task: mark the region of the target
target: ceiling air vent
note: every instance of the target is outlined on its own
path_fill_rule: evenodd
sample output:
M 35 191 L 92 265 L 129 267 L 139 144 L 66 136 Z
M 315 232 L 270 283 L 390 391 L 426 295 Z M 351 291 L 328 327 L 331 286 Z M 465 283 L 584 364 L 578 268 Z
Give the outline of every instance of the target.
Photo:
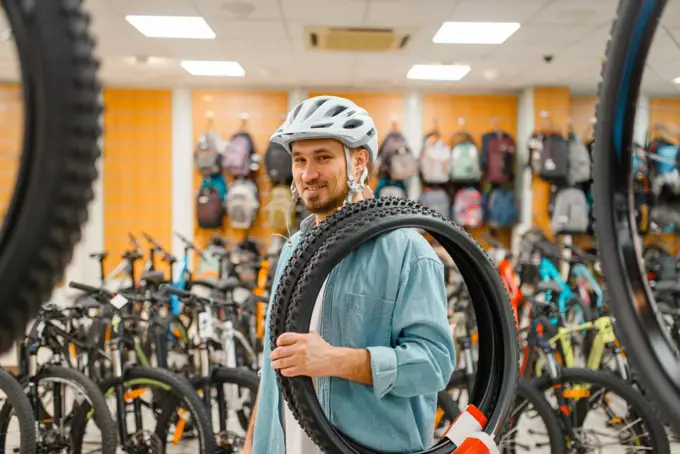
M 336 27 L 306 26 L 304 30 L 308 45 L 312 49 L 316 50 L 339 51 L 362 52 L 395 51 L 403 50 L 410 39 L 411 30 L 403 29 L 380 28 Z

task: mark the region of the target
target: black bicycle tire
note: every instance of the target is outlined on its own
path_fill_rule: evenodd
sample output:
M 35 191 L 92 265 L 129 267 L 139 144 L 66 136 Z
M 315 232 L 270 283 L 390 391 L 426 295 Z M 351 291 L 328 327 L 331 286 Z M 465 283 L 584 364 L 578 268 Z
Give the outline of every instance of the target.
M 133 366 L 126 369 L 122 378 L 113 378 L 101 383 L 100 386 L 103 392 L 114 385 L 118 382 L 137 378 L 154 380 L 163 383 L 173 389 L 182 399 L 189 408 L 189 410 L 195 418 L 193 425 L 198 429 L 201 447 L 200 454 L 214 454 L 217 450 L 212 430 L 212 425 L 209 412 L 204 403 L 188 380 L 169 371 L 164 369 L 139 366 Z M 163 421 L 159 419 L 157 424 L 161 424 L 169 421 Z M 167 413 L 167 417 L 171 416 Z
M 607 372 L 582 368 L 566 368 L 560 370 L 559 377 L 556 382 L 563 385 L 567 380 L 576 383 L 586 383 L 602 387 L 615 392 L 620 397 L 624 399 L 630 408 L 631 404 L 637 415 L 643 420 L 645 427 L 650 433 L 650 439 L 657 444 L 652 451 L 656 454 L 670 454 L 669 441 L 662 423 L 657 417 L 653 407 L 634 387 L 617 376 Z M 545 374 L 532 380 L 530 384 L 540 391 L 544 393 L 552 388 L 555 382 L 549 375 Z
M 667 0 L 620 1 L 606 52 L 606 62 L 603 66 L 596 111 L 593 173 L 594 179 L 594 211 L 597 222 L 596 229 L 602 268 L 607 281 L 606 292 L 609 306 L 620 328 L 619 333 L 635 375 L 640 378 L 662 420 L 670 422 L 676 432 L 680 432 L 680 381 L 676 377 L 680 377 L 680 353 L 668 336 L 650 288 L 644 277 L 646 273 L 640 267 L 641 246 L 638 241 L 634 207 L 630 198 L 633 136 L 636 108 L 646 60 L 657 25 Z
M 417 228 L 428 231 L 453 256 L 466 266 L 460 267 L 474 305 L 480 331 L 489 334 L 480 339 L 480 356 L 488 360 L 479 365 L 476 388 L 479 392 L 470 399 L 488 418 L 486 432 L 494 437 L 502 428 L 504 417 L 512 403 L 516 383 L 519 358 L 516 328 L 508 296 L 497 270 L 480 246 L 461 228 L 450 220 L 426 208 L 414 201 L 390 197 L 368 199 L 345 206 L 310 231 L 294 252 L 281 277 L 273 303 L 270 322 L 270 342 L 273 350 L 277 336 L 284 332 L 307 332 L 314 303 L 323 282 L 334 266 L 347 254 L 367 241 L 387 232 L 401 228 Z M 319 404 L 310 377 L 285 378 L 277 371 L 277 376 L 284 399 L 288 402 L 294 416 L 314 442 L 327 453 L 373 453 L 374 451 L 343 436 L 328 420 Z M 452 442 L 447 439 L 425 453 L 451 453 Z
M 85 401 L 82 405 L 86 402 L 94 409 L 94 416 L 95 422 L 101 433 L 103 450 L 101 454 L 117 454 L 118 436 L 117 426 L 114 419 L 109 410 L 105 397 L 96 382 L 95 382 L 79 371 L 59 366 L 50 365 L 42 368 L 36 376 L 30 379 L 30 381 L 39 381 L 45 378 L 59 378 L 74 382 L 81 386 L 89 402 Z M 81 454 L 77 441 L 72 435 L 72 442 L 76 442 L 72 447 L 74 454 Z
M 12 374 L 0 367 L 0 389 L 4 392 L 7 397 L 0 411 L 0 449 L 5 452 L 5 436 L 8 423 L 9 412 L 13 411 L 17 417 L 20 427 L 20 435 L 21 445 L 19 454 L 37 454 L 37 435 L 34 414 L 31 404 L 22 387 Z
M 216 368 L 211 375 L 211 384 L 224 383 L 234 384 L 247 389 L 252 393 L 253 404 L 255 404 L 259 388 L 259 378 L 256 372 L 245 369 L 220 366 Z M 247 431 L 250 420 L 246 418 L 242 411 L 237 414 L 240 423 Z M 252 418 L 254 413 L 250 413 Z
M 99 120 L 102 108 L 99 98 L 101 87 L 97 79 L 98 61 L 92 56 L 95 43 L 89 33 L 90 18 L 82 9 L 82 0 L 59 0 L 31 2 L 2 0 L 11 27 L 21 66 L 24 107 L 24 129 L 21 161 L 11 201 L 0 231 L 0 297 L 4 315 L 0 320 L 0 352 L 7 352 L 15 341 L 23 335 L 28 322 L 38 314 L 41 304 L 48 299 L 72 257 L 74 247 L 81 237 L 81 229 L 88 217 L 88 204 L 94 199 L 93 184 L 98 176 L 96 163 L 100 155 L 98 141 L 101 131 Z

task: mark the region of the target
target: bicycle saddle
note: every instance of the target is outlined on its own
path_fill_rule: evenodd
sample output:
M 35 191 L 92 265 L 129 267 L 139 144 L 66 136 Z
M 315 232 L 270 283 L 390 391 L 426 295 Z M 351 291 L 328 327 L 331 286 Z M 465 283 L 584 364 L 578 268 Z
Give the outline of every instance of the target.
M 667 294 L 680 295 L 680 282 L 673 280 L 665 280 L 663 281 L 659 281 L 655 283 L 654 287 L 654 291 L 658 293 L 663 293 Z
M 218 284 L 218 289 L 221 291 L 233 290 L 237 288 L 248 288 L 247 284 L 242 282 L 236 277 L 230 276 L 225 279 L 221 280 Z
M 98 260 L 105 259 L 108 255 L 108 253 L 106 252 L 101 252 L 99 253 L 90 253 L 89 256 L 91 258 L 95 258 L 100 259 Z
M 547 281 L 540 281 L 535 287 L 535 293 L 542 293 L 548 291 L 554 292 L 554 293 L 558 294 L 562 292 L 562 288 L 561 288 L 560 284 L 552 280 Z
M 158 271 L 146 271 L 142 273 L 140 279 L 142 280 L 159 285 L 165 280 L 164 272 Z

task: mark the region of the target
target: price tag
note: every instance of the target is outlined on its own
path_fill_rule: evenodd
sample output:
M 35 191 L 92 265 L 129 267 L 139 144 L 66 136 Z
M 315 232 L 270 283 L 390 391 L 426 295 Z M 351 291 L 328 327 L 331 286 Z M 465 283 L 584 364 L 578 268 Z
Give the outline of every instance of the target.
M 198 314 L 199 330 L 199 337 L 203 339 L 212 338 L 214 333 L 213 320 L 212 315 L 209 311 L 205 311 Z
M 120 294 L 115 295 L 110 301 L 110 303 L 115 307 L 120 310 L 121 309 L 129 302 L 129 300 Z

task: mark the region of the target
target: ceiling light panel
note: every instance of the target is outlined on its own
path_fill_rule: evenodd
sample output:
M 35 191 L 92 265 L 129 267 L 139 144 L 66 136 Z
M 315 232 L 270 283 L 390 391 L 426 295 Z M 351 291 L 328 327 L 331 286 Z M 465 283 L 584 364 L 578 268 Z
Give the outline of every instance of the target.
M 184 16 L 161 16 L 139 15 L 129 15 L 124 18 L 146 37 L 157 38 L 209 39 L 215 39 L 215 33 L 202 17 Z
M 413 65 L 407 74 L 407 79 L 420 80 L 431 80 L 454 81 L 460 80 L 470 72 L 470 66 L 464 65 Z
M 500 44 L 504 42 L 520 28 L 520 24 L 516 22 L 444 22 L 433 38 L 433 43 L 458 44 Z
M 237 61 L 207 61 L 185 60 L 179 64 L 189 73 L 195 76 L 231 77 L 241 77 L 245 76 L 245 70 Z

